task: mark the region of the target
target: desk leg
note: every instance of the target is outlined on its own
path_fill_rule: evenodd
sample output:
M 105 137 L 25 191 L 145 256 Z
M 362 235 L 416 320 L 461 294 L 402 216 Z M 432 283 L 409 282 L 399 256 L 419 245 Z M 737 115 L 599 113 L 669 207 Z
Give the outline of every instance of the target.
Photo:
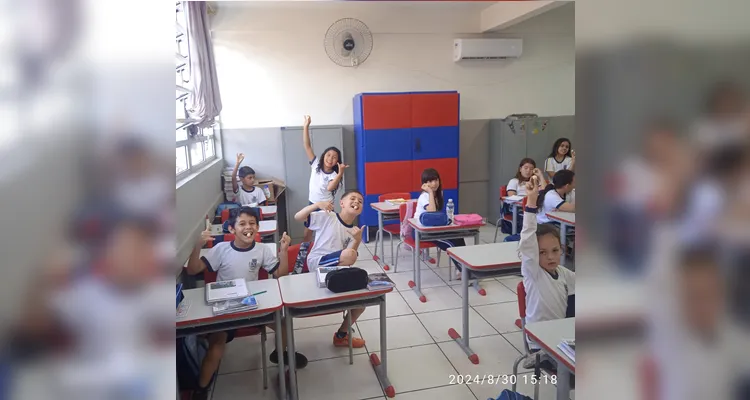
M 474 288 L 477 290 L 478 294 L 482 296 L 486 296 L 486 291 L 485 289 L 480 287 L 479 284 L 479 279 L 476 279 L 473 283 Z M 474 241 L 475 245 L 479 245 L 480 243 L 480 234 L 478 231 L 474 236 Z M 464 265 L 463 268 L 467 268 Z
M 279 351 L 283 352 L 279 358 L 278 365 L 279 377 L 280 399 L 283 400 L 287 400 L 285 369 L 284 365 L 282 333 L 282 310 L 278 310 L 275 314 L 276 348 L 278 353 Z M 265 361 L 265 355 L 264 358 Z
M 557 365 L 557 389 L 556 400 L 568 400 L 570 397 L 570 371 L 562 363 L 558 362 Z
M 426 297 L 422 294 L 421 289 L 421 266 L 419 265 L 421 256 L 421 252 L 419 251 L 420 245 L 420 232 L 414 229 L 415 239 L 415 247 L 413 253 L 413 267 L 414 269 L 413 274 L 414 280 L 408 282 L 409 287 L 413 289 L 422 303 L 426 302 Z
M 469 269 L 463 264 L 462 271 L 462 322 L 462 329 L 463 337 L 457 333 L 456 329 L 450 328 L 448 331 L 449 336 L 462 348 L 467 355 L 470 361 L 474 364 L 479 364 L 479 357 L 469 348 L 469 283 L 470 276 Z
M 349 357 L 349 361 L 350 365 L 353 365 L 353 352 L 352 343 L 353 339 L 352 336 L 353 336 L 352 331 L 352 318 L 351 313 L 352 309 L 346 311 L 347 317 L 347 331 L 348 339 Z
M 517 234 L 517 224 L 518 208 L 517 204 L 514 203 L 512 206 L 512 233 L 513 235 Z
M 381 386 L 389 398 L 395 397 L 395 390 L 389 380 L 387 374 L 387 352 L 386 309 L 385 295 L 383 295 L 380 305 L 380 331 L 381 360 L 375 353 L 371 354 L 370 359 Z
M 567 242 L 566 234 L 567 228 L 567 224 L 563 223 L 560 224 L 561 242 L 562 252 L 560 260 L 560 265 L 565 265 L 566 257 L 567 246 L 566 242 Z
M 286 318 L 287 346 L 290 361 L 295 359 L 294 335 L 293 326 L 293 319 L 292 314 L 287 309 Z M 292 400 L 298 400 L 298 393 L 296 375 L 296 362 L 289 362 L 289 376 L 290 384 L 289 386 Z M 279 358 L 283 360 L 283 353 Z

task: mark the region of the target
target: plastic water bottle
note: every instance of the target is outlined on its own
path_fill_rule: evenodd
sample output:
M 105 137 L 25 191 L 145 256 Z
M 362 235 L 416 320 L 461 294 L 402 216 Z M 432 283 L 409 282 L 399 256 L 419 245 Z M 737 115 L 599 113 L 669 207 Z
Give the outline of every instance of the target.
M 446 207 L 446 213 L 448 218 L 452 223 L 454 216 L 454 211 L 455 207 L 452 199 L 449 199 L 447 204 Z

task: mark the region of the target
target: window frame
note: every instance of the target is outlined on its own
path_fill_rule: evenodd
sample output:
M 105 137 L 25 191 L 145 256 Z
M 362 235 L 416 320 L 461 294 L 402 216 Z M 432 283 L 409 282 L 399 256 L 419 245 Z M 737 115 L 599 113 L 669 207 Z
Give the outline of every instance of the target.
M 176 149 L 184 147 L 188 169 L 175 174 L 178 182 L 218 158 L 216 134 L 221 131 L 218 119 L 210 126 L 198 129 L 198 133 L 192 137 L 188 134 L 185 140 L 176 140 Z M 184 1 L 176 1 L 176 48 L 175 52 L 176 74 L 181 75 L 183 85 L 176 85 L 176 100 L 178 108 L 182 102 L 182 109 L 186 109 L 186 102 L 193 92 L 189 78 L 190 62 L 190 46 L 183 7 Z M 196 121 L 190 120 L 186 110 L 183 118 L 176 117 L 176 133 L 183 129 L 187 129 L 196 124 Z M 194 166 L 190 146 L 196 144 L 200 147 L 203 160 Z M 206 147 L 205 142 L 211 139 L 213 147 L 213 155 L 206 157 Z M 188 55 L 182 55 L 179 50 L 182 40 Z M 185 71 L 187 71 L 188 81 L 185 80 Z

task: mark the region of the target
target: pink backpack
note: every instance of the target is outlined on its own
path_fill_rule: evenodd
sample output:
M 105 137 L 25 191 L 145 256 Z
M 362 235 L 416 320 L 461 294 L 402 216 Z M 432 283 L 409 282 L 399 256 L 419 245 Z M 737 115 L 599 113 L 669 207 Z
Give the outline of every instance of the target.
M 482 225 L 482 217 L 477 214 L 459 214 L 454 216 L 454 223 L 457 225 Z

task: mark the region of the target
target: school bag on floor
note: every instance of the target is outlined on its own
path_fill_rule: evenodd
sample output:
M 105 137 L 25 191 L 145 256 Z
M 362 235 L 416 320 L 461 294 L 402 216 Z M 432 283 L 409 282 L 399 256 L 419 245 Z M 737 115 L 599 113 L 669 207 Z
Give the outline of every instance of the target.
M 195 335 L 191 335 L 183 338 L 178 338 L 176 342 L 177 346 L 176 364 L 177 368 L 177 378 L 180 391 L 190 391 L 199 389 L 199 381 L 201 365 L 208 351 L 208 341 Z M 209 387 L 216 377 L 216 372 L 210 381 Z
M 532 398 L 516 392 L 510 391 L 512 390 L 504 389 L 496 399 L 487 399 L 490 400 L 532 400 Z

